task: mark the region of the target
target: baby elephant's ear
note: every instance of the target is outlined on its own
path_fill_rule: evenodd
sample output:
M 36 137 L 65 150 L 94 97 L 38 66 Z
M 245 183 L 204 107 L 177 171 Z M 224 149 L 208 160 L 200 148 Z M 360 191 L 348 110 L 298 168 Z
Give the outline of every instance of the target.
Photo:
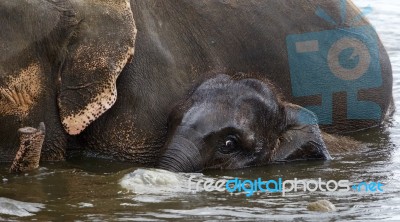
M 288 161 L 312 159 L 328 160 L 332 159 L 323 140 L 318 124 L 317 117 L 311 111 L 299 106 L 291 104 L 287 104 L 285 107 L 286 113 L 287 129 L 281 137 L 279 146 L 276 150 L 272 161 Z
M 68 52 L 61 73 L 61 84 L 58 102 L 62 124 L 67 132 L 71 135 L 76 135 L 83 131 L 88 125 L 113 106 L 117 98 L 116 81 L 118 76 L 133 54 L 136 35 L 136 29 L 130 5 L 129 0 L 87 0 L 83 1 L 73 0 L 71 2 L 73 7 L 76 12 L 76 18 L 80 21 L 77 28 L 76 36 L 73 38 L 68 46 Z

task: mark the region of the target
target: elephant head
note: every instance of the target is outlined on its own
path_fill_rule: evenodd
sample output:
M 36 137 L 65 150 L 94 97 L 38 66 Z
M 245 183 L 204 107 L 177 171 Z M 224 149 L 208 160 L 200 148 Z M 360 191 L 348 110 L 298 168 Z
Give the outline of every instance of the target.
M 29 1 L 11 1 L 7 0 L 0 3 L 0 22 L 2 29 L 0 36 L 0 42 L 2 46 L 0 56 L 0 92 L 4 95 L 0 96 L 0 114 L 10 115 L 14 114 L 29 113 L 29 106 L 35 105 L 35 99 L 39 97 L 40 92 L 45 92 L 47 86 L 42 79 L 50 79 L 54 86 L 58 86 L 58 104 L 61 121 L 67 133 L 73 135 L 78 134 L 113 105 L 116 99 L 116 79 L 128 61 L 133 56 L 136 33 L 136 29 L 129 0 L 110 1 L 106 0 L 93 0 L 83 1 L 79 0 Z M 22 94 L 27 99 L 19 99 L 18 93 Z
M 204 169 L 217 168 L 231 169 L 262 165 L 273 162 L 309 159 L 316 159 L 327 160 L 331 159 L 321 135 L 317 122 L 316 116 L 311 112 L 299 106 L 284 102 L 271 84 L 255 79 L 247 79 L 235 80 L 226 75 L 219 75 L 214 78 L 207 80 L 198 87 L 188 100 L 177 106 L 170 115 L 170 122 L 168 140 L 165 146 L 165 152 L 160 160 L 159 167 L 167 170 L 183 172 L 196 172 Z
M 43 121 L 49 127 L 46 146 L 44 149 L 45 159 L 59 159 L 64 157 L 66 138 L 70 135 L 77 135 L 113 105 L 117 98 L 116 81 L 118 76 L 128 61 L 133 56 L 136 36 L 136 28 L 129 0 L 39 0 L 35 1 L 23 0 L 18 1 L 6 0 L 0 2 L 0 115 L 2 142 L 0 148 L 2 154 L 0 160 L 12 160 L 17 141 L 15 137 L 18 127 L 35 125 Z

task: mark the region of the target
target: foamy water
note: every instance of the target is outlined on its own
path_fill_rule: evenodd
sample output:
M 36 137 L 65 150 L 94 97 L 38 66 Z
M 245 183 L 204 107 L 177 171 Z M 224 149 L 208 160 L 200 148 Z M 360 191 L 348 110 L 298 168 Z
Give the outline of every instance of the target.
M 11 215 L 21 217 L 33 216 L 35 214 L 34 213 L 38 212 L 43 208 L 45 207 L 44 204 L 36 203 L 31 203 L 18 201 L 7 198 L 4 198 L 0 197 L 0 214 Z

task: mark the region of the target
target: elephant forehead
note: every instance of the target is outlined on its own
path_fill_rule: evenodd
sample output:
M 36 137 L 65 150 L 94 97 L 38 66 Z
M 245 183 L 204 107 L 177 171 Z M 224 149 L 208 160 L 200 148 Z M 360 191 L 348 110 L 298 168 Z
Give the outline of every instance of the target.
M 6 73 L 5 77 L 1 80 L 0 91 L 0 115 L 15 115 L 22 118 L 26 117 L 31 109 L 31 108 L 35 106 L 43 90 L 43 80 L 41 76 L 43 69 L 39 62 L 36 61 L 31 63 L 27 66 L 15 72 L 10 74 Z
M 254 120 L 254 116 L 255 110 L 256 108 L 254 103 L 247 101 L 240 100 L 242 101 L 236 103 L 235 108 L 233 112 L 233 117 L 236 124 L 242 126 L 251 124 Z
M 217 131 L 224 128 L 240 128 L 244 130 L 248 129 L 255 119 L 254 118 L 253 108 L 251 104 L 245 103 L 241 104 L 229 103 L 207 102 L 190 108 L 185 114 L 182 120 L 182 124 L 196 128 L 199 131 L 206 133 L 210 131 Z
M 54 8 L 53 4 L 49 1 L 39 0 L 36 1 L 22 0 L 20 1 L 0 1 L 0 24 L 1 28 L 0 35 L 0 62 L 4 62 L 13 57 L 18 57 L 20 53 L 29 48 L 31 45 L 41 41 L 49 36 L 52 31 L 56 28 L 60 21 L 59 10 L 53 10 Z

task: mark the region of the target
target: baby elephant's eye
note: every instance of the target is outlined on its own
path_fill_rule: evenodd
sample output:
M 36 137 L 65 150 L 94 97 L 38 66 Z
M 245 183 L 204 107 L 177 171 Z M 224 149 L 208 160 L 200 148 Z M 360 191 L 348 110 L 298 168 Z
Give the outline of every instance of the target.
M 230 135 L 226 137 L 223 144 L 221 144 L 219 148 L 219 152 L 223 154 L 228 154 L 237 151 L 238 145 L 238 140 L 236 136 L 234 136 Z

